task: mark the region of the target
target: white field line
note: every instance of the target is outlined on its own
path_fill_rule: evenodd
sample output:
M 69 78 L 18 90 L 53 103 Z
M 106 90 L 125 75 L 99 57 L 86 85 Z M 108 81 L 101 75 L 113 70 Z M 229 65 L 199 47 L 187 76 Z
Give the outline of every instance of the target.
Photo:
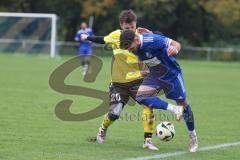
M 178 156 L 186 154 L 187 154 L 191 153 L 187 151 L 178 151 L 176 152 L 171 152 L 167 153 L 157 154 L 150 156 L 141 157 L 131 158 L 126 159 L 129 160 L 145 160 L 156 159 L 163 158 L 161 159 L 165 158 Z M 213 150 L 223 149 L 224 148 L 238 146 L 240 145 L 240 141 L 236 141 L 238 142 L 226 143 L 216 145 L 208 146 L 200 148 L 199 148 L 197 152 Z

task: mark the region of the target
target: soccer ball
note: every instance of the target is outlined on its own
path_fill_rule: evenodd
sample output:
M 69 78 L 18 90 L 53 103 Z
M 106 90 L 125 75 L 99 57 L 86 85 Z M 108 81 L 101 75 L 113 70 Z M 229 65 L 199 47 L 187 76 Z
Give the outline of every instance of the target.
M 175 134 L 175 132 L 174 125 L 170 122 L 161 122 L 161 123 L 157 125 L 156 130 L 156 135 L 160 140 L 164 141 L 168 141 L 172 140 Z

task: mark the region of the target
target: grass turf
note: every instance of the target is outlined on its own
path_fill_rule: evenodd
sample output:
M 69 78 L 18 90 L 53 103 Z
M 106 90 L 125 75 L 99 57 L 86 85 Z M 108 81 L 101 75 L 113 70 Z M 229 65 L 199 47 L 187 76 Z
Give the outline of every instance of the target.
M 142 124 L 140 116 L 142 109 L 139 105 L 127 106 L 122 114 L 121 119 L 116 122 L 109 128 L 105 145 L 100 145 L 87 141 L 88 138 L 95 135 L 101 122 L 102 117 L 83 122 L 69 122 L 63 121 L 57 118 L 54 112 L 55 105 L 60 101 L 64 99 L 70 99 L 74 100 L 71 111 L 75 113 L 85 112 L 95 107 L 101 101 L 81 96 L 65 95 L 56 92 L 51 89 L 48 84 L 48 80 L 51 73 L 55 68 L 71 57 L 64 57 L 60 60 L 51 59 L 44 56 L 36 56 L 18 55 L 0 54 L 0 98 L 1 102 L 0 107 L 0 159 L 9 160 L 24 160 L 28 159 L 35 160 L 87 160 L 102 159 L 106 160 L 115 159 L 123 159 L 177 151 L 186 151 L 188 146 L 188 138 L 184 122 L 180 123 L 174 122 L 176 131 L 176 135 L 171 142 L 162 142 L 154 137 L 154 142 L 161 149 L 155 152 L 142 149 L 143 135 Z M 240 118 L 239 120 L 240 104 L 240 83 L 237 82 L 240 78 L 240 63 L 232 63 L 193 61 L 180 61 L 184 74 L 188 97 L 195 114 L 197 132 L 199 137 L 200 147 L 209 145 L 240 141 Z M 95 83 L 86 83 L 82 81 L 80 69 L 76 69 L 66 80 L 67 84 L 77 85 L 82 85 L 101 90 L 108 91 L 109 76 L 111 63 L 111 59 L 107 57 L 103 58 L 104 65 Z M 223 159 L 239 159 L 240 153 L 240 146 L 236 146 L 231 148 L 201 152 L 193 154 L 188 154 L 177 157 L 167 158 L 170 159 Z M 169 116 L 166 112 L 157 112 L 158 115 L 163 113 Z M 158 117 L 157 123 L 161 122 Z

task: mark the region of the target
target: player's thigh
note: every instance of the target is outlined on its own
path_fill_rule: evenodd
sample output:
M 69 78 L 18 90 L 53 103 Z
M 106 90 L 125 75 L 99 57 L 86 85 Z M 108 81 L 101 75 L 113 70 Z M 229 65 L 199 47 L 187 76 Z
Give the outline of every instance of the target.
M 90 64 L 91 58 L 92 55 L 91 54 L 87 54 L 86 57 L 86 62 L 87 60 Z
M 130 97 L 134 99 L 135 101 L 137 93 L 139 89 L 139 88 L 141 85 L 143 81 L 143 79 L 138 79 L 136 80 L 135 80 L 130 83 L 129 82 L 128 88 L 127 88 L 130 94 Z
M 81 57 L 83 61 L 90 61 L 91 57 L 91 55 L 87 54 L 83 54 L 79 57 Z
M 137 95 L 137 96 L 144 95 L 153 95 L 157 93 L 158 93 L 157 89 L 153 87 L 146 85 L 141 85 L 138 90 Z
M 150 75 L 146 77 L 145 77 L 143 81 L 139 87 L 137 92 L 137 96 L 142 95 L 152 95 L 158 93 L 158 92 L 160 88 L 160 84 L 158 82 L 157 77 L 154 77 Z
M 167 98 L 175 101 L 178 103 L 181 103 L 186 101 L 186 90 L 185 88 L 183 76 L 180 74 L 176 77 L 177 78 L 170 83 L 173 85 L 173 86 L 172 90 L 167 94 L 166 95 Z

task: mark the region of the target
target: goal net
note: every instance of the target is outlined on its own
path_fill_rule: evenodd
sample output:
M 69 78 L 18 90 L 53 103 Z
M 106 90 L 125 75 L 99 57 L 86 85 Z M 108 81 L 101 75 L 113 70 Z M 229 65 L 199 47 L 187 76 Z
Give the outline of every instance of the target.
M 41 53 L 50 54 L 51 58 L 56 56 L 57 24 L 57 16 L 54 14 L 47 14 L 25 13 L 10 13 L 0 12 L 0 53 Z

